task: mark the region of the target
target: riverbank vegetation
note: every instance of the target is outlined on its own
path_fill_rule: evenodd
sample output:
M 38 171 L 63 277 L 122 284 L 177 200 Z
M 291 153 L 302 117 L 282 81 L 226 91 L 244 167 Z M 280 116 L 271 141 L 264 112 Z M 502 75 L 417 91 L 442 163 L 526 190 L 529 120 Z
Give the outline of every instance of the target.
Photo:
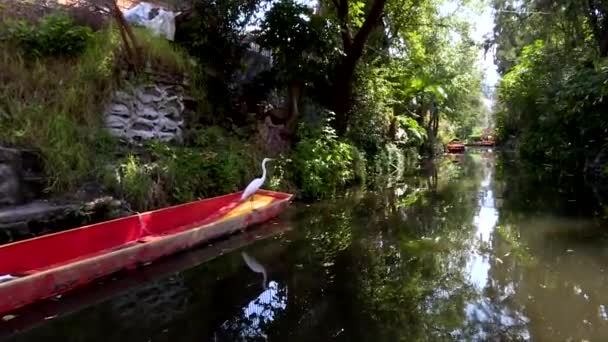
M 601 162 L 600 154 L 608 142 L 608 117 L 605 113 L 605 98 L 608 93 L 608 63 L 608 26 L 605 19 L 608 12 L 608 4 L 604 1 L 568 1 L 562 2 L 493 0 L 493 6 L 497 11 L 494 39 L 497 65 L 503 77 L 498 87 L 499 109 L 497 113 L 497 126 L 500 139 L 508 145 L 515 147 L 523 158 L 538 164 L 545 164 L 566 173 L 576 173 L 586 169 L 598 167 L 594 162 Z
M 382 186 L 389 178 L 403 175 L 421 156 L 434 156 L 441 141 L 478 132 L 483 105 L 481 99 L 481 72 L 476 62 L 481 45 L 472 39 L 469 19 L 457 13 L 442 13 L 440 1 L 320 1 L 315 9 L 289 0 L 273 2 L 235 0 L 221 3 L 197 1 L 178 18 L 175 42 L 166 41 L 138 28 L 133 30 L 142 60 L 136 66 L 116 24 L 108 15 L 61 8 L 29 18 L 10 12 L 7 6 L 0 8 L 0 63 L 2 88 L 0 92 L 0 143 L 13 146 L 32 146 L 41 150 L 48 178 L 47 191 L 52 194 L 77 191 L 85 182 L 100 183 L 105 190 L 127 199 L 134 209 L 148 209 L 239 190 L 259 173 L 259 161 L 266 156 L 278 157 L 266 187 L 294 192 L 306 200 L 333 196 L 349 185 Z M 126 83 L 148 82 L 143 68 L 186 76 L 196 108 L 185 120 L 184 141 L 165 143 L 157 141 L 128 144 L 111 136 L 104 128 L 103 112 L 109 98 Z M 265 57 L 269 65 L 247 62 L 250 57 Z M 461 8 L 474 9 L 472 2 L 464 2 Z M 268 130 L 279 127 L 272 140 Z

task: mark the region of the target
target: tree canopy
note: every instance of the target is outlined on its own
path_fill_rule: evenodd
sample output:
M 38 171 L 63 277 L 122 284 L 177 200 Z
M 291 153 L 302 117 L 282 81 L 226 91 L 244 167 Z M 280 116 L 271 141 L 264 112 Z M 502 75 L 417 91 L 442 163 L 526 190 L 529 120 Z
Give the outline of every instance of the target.
M 493 5 L 497 12 L 494 39 L 496 50 L 496 60 L 503 78 L 498 88 L 499 110 L 497 114 L 499 133 L 503 140 L 517 141 L 519 150 L 524 157 L 551 163 L 558 163 L 570 170 L 582 170 L 588 160 L 594 158 L 607 141 L 608 118 L 603 113 L 608 68 L 606 62 L 608 40 L 606 14 L 608 3 L 604 1 L 577 1 L 554 2 L 537 0 L 525 1 L 494 0 Z

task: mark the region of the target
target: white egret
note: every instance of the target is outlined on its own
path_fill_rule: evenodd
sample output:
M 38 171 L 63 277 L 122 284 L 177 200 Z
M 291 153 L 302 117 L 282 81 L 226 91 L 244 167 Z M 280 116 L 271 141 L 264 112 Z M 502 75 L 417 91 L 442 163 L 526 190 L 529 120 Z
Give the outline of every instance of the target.
M 262 167 L 263 173 L 261 177 L 253 180 L 246 188 L 243 193 L 241 197 L 241 202 L 249 198 L 253 199 L 253 195 L 261 188 L 264 183 L 266 179 L 267 172 L 266 167 L 266 163 L 275 159 L 268 158 L 264 158 L 262 162 Z

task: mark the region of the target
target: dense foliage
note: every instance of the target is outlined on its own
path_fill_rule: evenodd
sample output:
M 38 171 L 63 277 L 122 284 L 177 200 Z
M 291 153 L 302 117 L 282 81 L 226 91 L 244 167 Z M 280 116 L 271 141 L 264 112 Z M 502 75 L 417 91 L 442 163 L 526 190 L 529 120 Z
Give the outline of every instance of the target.
M 582 170 L 588 160 L 593 159 L 608 142 L 608 118 L 605 114 L 604 98 L 607 94 L 608 67 L 606 63 L 607 41 L 605 17 L 608 3 L 604 1 L 569 1 L 557 3 L 542 1 L 513 1 L 497 0 L 492 3 L 497 10 L 495 36 L 497 65 L 504 76 L 497 91 L 500 103 L 497 119 L 499 134 L 504 141 L 517 141 L 519 150 L 525 158 L 541 162 L 560 165 L 563 171 Z
M 89 41 L 93 38 L 93 31 L 88 27 L 76 25 L 72 19 L 66 15 L 50 15 L 40 19 L 36 25 L 32 25 L 24 20 L 7 21 L 6 26 L 7 33 L 5 38 L 14 44 L 23 48 L 24 52 L 28 55 L 34 57 L 63 55 L 68 56 L 76 55 L 84 51 Z
M 316 7 L 289 0 L 270 2 L 251 0 L 193 1 L 194 6 L 178 18 L 175 43 L 170 43 L 139 28 L 132 29 L 145 65 L 139 69 L 127 55 L 119 30 L 111 23 L 88 27 L 67 13 L 5 21 L 0 27 L 0 43 L 3 48 L 0 68 L 10 71 L 2 75 L 3 88 L 0 92 L 0 143 L 37 146 L 43 154 L 51 192 L 76 190 L 85 180 L 102 183 L 106 189 L 127 199 L 134 209 L 147 209 L 239 190 L 258 173 L 258 162 L 269 154 L 279 158 L 271 167 L 268 187 L 297 193 L 301 199 L 327 198 L 356 183 L 385 184 L 374 180 L 402 177 L 420 154 L 431 154 L 440 141 L 457 136 L 464 137 L 480 127 L 481 74 L 476 61 L 480 45 L 472 40 L 467 17 L 441 12 L 442 0 L 320 1 Z M 149 81 L 141 69 L 150 68 L 189 76 L 198 105 L 196 113 L 188 118 L 185 144 L 150 143 L 137 146 L 121 144 L 104 132 L 102 114 L 108 98 L 127 77 L 129 82 Z M 269 117 L 286 127 L 279 135 L 285 146 L 278 151 L 264 140 L 261 127 Z M 248 59 L 263 50 L 271 55 L 268 69 L 257 70 L 258 64 L 246 65 Z M 469 8 L 471 1 L 460 4 Z

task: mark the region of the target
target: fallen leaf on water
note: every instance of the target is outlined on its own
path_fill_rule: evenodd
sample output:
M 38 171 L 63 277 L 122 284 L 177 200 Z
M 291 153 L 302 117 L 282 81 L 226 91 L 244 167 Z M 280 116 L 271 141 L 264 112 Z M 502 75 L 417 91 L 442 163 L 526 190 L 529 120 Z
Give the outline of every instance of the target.
M 9 321 L 17 317 L 14 315 L 6 315 L 2 317 L 3 321 Z

